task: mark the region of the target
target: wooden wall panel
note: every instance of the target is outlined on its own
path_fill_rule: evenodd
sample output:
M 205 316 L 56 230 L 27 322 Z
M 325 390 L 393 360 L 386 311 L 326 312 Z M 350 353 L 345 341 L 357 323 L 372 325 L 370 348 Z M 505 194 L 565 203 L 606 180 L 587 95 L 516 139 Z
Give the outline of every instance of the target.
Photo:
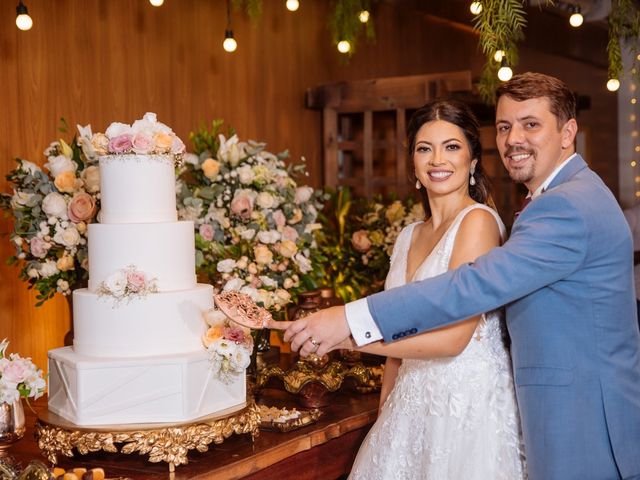
M 267 141 L 271 151 L 289 150 L 294 161 L 305 155 L 311 172 L 310 181 L 315 187 L 322 184 L 320 159 L 322 139 L 321 112 L 304 109 L 304 94 L 307 88 L 340 81 L 471 69 L 477 75 L 483 63 L 472 32 L 413 9 L 410 2 L 380 2 L 374 15 L 377 29 L 376 43 L 362 43 L 349 63 L 340 58 L 329 41 L 328 0 L 304 0 L 296 14 L 286 11 L 283 0 L 264 0 L 263 17 L 253 24 L 241 12 L 233 12 L 233 28 L 240 47 L 234 54 L 227 54 L 220 48 L 226 23 L 226 3 L 222 0 L 167 0 L 161 8 L 152 8 L 146 0 L 36 0 L 26 2 L 35 23 L 31 32 L 19 32 L 14 24 L 16 2 L 5 0 L 0 5 L 0 190 L 8 191 L 4 175 L 14 166 L 13 157 L 21 157 L 43 164 L 42 152 L 58 135 L 59 117 L 65 117 L 70 125 L 91 123 L 95 131 L 103 131 L 112 120 L 131 122 L 152 110 L 187 142 L 188 133 L 203 122 L 222 117 L 243 137 Z M 40 308 L 34 308 L 34 297 L 16 277 L 17 270 L 2 263 L 0 267 L 0 338 L 10 337 L 13 350 L 33 357 L 39 365 L 46 366 L 46 350 L 61 345 L 70 320 L 65 299 L 57 299 Z M 599 114 L 615 112 L 615 103 L 588 80 L 606 75 L 601 67 L 574 62 L 571 66 L 579 88 L 598 96 Z M 537 51 L 526 51 L 522 59 L 529 69 L 547 68 L 560 75 L 564 66 L 561 57 L 545 58 L 539 67 Z M 615 128 L 607 124 L 598 131 L 600 136 L 594 154 L 615 150 Z M 0 260 L 12 253 L 5 236 L 0 239 Z M 610 168 L 605 178 L 615 189 L 617 172 Z M 1 219 L 0 233 L 7 234 L 11 227 L 7 219 Z

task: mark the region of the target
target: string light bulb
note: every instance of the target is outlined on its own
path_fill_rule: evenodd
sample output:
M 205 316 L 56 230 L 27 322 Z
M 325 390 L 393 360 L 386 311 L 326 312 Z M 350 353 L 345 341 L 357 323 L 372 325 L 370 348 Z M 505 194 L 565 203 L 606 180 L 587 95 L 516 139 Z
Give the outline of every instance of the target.
M 33 25 L 33 19 L 29 16 L 27 8 L 21 0 L 19 2 L 16 8 L 16 18 L 15 22 L 17 27 L 22 31 L 26 31 L 31 29 Z
M 571 26 L 576 28 L 582 25 L 584 20 L 584 18 L 581 12 L 580 6 L 574 4 L 573 8 L 573 12 L 569 19 L 569 22 Z
M 350 42 L 346 40 L 342 40 L 338 42 L 337 47 L 338 51 L 341 53 L 345 54 L 349 52 L 350 52 L 351 48 Z
M 478 15 L 482 12 L 483 8 L 482 3 L 479 1 L 473 1 L 470 5 L 469 10 L 470 8 L 470 12 L 474 15 Z
M 361 10 L 358 16 L 358 17 L 361 23 L 367 23 L 370 17 L 370 15 L 369 11 L 365 10 Z
M 608 91 L 614 92 L 618 90 L 620 86 L 620 81 L 616 78 L 612 78 L 607 81 L 606 87 Z
M 231 53 L 237 50 L 237 43 L 235 39 L 234 40 L 233 31 L 229 29 L 225 31 L 225 38 L 223 42 L 223 49 L 227 52 Z
M 286 8 L 290 11 L 297 11 L 299 7 L 299 0 L 286 0 Z
M 501 81 L 505 82 L 511 79 L 513 75 L 513 71 L 512 70 L 509 66 L 508 64 L 505 56 L 503 56 L 501 60 L 501 66 L 499 70 L 498 71 L 498 77 Z
M 159 7 L 163 5 L 164 1 L 165 0 L 149 0 L 150 4 L 155 7 Z
M 500 63 L 505 55 L 505 51 L 500 49 L 494 53 L 494 57 L 493 57 L 496 62 Z

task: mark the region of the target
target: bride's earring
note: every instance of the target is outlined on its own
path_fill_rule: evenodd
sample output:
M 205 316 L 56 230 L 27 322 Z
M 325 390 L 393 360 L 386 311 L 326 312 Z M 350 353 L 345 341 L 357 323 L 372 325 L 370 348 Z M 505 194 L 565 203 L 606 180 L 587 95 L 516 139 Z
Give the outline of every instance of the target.
M 470 176 L 469 183 L 471 186 L 475 186 L 476 185 L 476 181 L 474 176 L 475 170 L 476 169 L 474 169 L 470 171 Z
M 421 189 L 422 185 L 420 181 L 418 180 L 417 179 L 415 186 L 416 189 L 419 190 Z

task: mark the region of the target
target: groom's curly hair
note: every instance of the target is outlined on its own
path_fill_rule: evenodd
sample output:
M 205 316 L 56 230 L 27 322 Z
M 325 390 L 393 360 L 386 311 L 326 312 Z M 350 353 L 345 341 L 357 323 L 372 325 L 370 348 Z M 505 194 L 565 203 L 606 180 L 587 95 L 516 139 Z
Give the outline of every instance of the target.
M 469 193 L 472 199 L 479 203 L 488 204 L 493 207 L 490 195 L 490 182 L 482 167 L 482 148 L 480 140 L 479 123 L 469 106 L 462 102 L 452 99 L 437 99 L 432 101 L 415 111 L 410 120 L 407 127 L 407 143 L 409 166 L 409 178 L 413 185 L 417 181 L 413 164 L 413 157 L 415 150 L 417 133 L 423 125 L 431 121 L 442 120 L 457 126 L 462 130 L 470 150 L 471 158 L 477 160 L 474 173 L 475 185 L 469 185 Z M 425 212 L 429 217 L 431 213 L 426 188 L 420 188 L 419 192 Z

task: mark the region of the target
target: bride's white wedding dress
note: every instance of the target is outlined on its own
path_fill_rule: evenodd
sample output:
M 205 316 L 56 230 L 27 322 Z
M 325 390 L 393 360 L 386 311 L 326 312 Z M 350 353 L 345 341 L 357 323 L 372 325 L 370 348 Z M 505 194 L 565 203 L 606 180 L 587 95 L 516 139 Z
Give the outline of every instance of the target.
M 484 316 L 466 349 L 459 356 L 428 360 L 403 360 L 393 388 L 380 413 L 379 417 L 361 446 L 349 478 L 353 480 L 390 480 L 413 479 L 446 480 L 518 480 L 526 477 L 518 416 L 509 355 L 503 343 L 500 324 L 500 313 L 492 312 Z M 464 216 L 475 207 L 492 212 L 504 236 L 504 226 L 496 212 L 482 204 L 474 204 L 461 211 L 433 250 L 416 271 L 413 281 L 428 278 L 447 271 L 457 231 Z M 394 288 L 406 284 L 407 258 L 415 223 L 406 227 L 400 234 L 395 244 L 385 288 Z

